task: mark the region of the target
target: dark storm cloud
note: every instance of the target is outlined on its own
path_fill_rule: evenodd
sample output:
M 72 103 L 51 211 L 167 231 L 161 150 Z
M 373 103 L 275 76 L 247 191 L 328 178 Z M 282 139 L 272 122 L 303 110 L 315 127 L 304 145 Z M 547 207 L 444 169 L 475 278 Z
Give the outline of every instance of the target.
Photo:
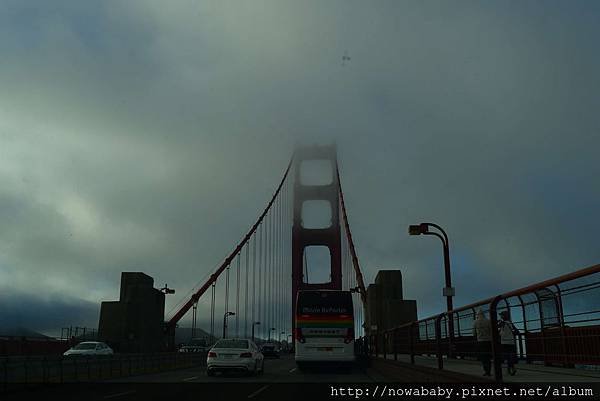
M 60 328 L 74 326 L 92 328 L 97 328 L 99 305 L 95 303 L 56 294 L 46 297 L 39 294 L 33 294 L 7 288 L 2 288 L 0 295 L 0 302 L 3 308 L 0 317 L 0 335 L 10 333 L 10 328 L 21 327 L 26 328 L 52 336 L 60 336 Z
M 443 308 L 440 244 L 429 238 L 407 237 L 406 226 L 419 221 L 436 221 L 449 231 L 458 304 L 596 263 L 599 186 L 595 151 L 600 144 L 599 57 L 594 39 L 599 36 L 599 6 L 586 2 L 555 3 L 333 2 L 266 2 L 236 3 L 183 1 L 167 5 L 158 1 L 84 3 L 71 1 L 23 3 L 10 1 L 0 5 L 0 143 L 0 280 L 21 290 L 66 294 L 94 302 L 117 299 L 120 270 L 141 270 L 178 289 L 177 300 L 225 256 L 252 223 L 271 194 L 296 143 L 337 142 L 349 215 L 365 277 L 371 282 L 378 268 L 402 268 L 406 297 L 416 298 L 423 313 Z M 346 49 L 353 60 L 342 67 L 340 58 Z

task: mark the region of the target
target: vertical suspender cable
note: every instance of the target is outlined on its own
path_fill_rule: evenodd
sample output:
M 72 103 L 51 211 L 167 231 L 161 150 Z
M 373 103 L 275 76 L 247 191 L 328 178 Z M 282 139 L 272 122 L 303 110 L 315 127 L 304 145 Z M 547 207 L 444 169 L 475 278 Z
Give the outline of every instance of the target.
M 195 338 L 196 336 L 197 317 L 197 301 L 193 306 L 192 325 L 192 329 L 191 338 Z
M 258 289 L 257 312 L 257 321 L 261 322 L 261 324 L 258 328 L 260 333 L 260 327 L 264 324 L 263 320 L 262 311 L 262 267 L 263 243 L 263 236 L 264 226 L 262 223 L 260 228 L 259 243 L 259 252 L 258 275 Z
M 283 207 L 284 209 L 283 202 L 284 201 L 283 196 L 279 205 L 279 300 L 280 304 L 279 311 L 279 318 L 281 329 L 280 331 L 285 331 L 285 325 L 283 317 L 283 300 L 284 294 L 283 287 L 283 268 L 284 270 L 283 253 L 285 246 L 283 242 Z
M 249 251 L 250 247 L 248 243 L 246 247 L 245 264 L 245 287 L 244 296 L 245 300 L 244 307 L 244 338 L 248 338 L 248 293 L 249 263 Z
M 273 260 L 275 252 L 274 247 L 274 229 L 275 219 L 274 208 L 271 212 L 270 237 L 269 268 L 269 301 L 268 305 L 269 321 L 269 337 L 273 336 L 272 335 L 271 328 L 275 326 L 275 323 L 273 317 L 273 306 L 274 284 L 274 269 Z
M 238 253 L 237 263 L 236 282 L 236 312 L 235 325 L 236 337 L 240 337 L 239 328 L 240 304 L 239 300 L 240 290 L 240 275 L 241 255 L 241 251 L 239 255 Z
M 224 307 L 225 311 L 223 312 L 227 313 L 229 310 L 229 278 L 230 268 L 228 267 L 226 268 L 225 291 L 225 303 Z
M 280 209 L 280 199 L 277 200 L 276 207 L 275 242 L 276 243 L 275 250 L 275 278 L 274 293 L 275 291 L 274 300 L 274 306 L 275 326 L 277 329 L 276 333 L 279 334 L 281 327 L 279 310 L 280 312 L 280 262 L 279 258 L 280 254 L 280 244 L 279 240 L 280 224 L 281 224 L 280 219 L 279 213 Z
M 263 256 L 263 244 L 264 224 L 266 224 L 266 215 L 265 217 L 265 221 L 261 224 L 259 236 L 258 257 L 257 266 L 258 270 L 257 285 L 258 286 L 257 293 L 257 317 L 256 321 L 262 323 L 257 327 L 255 329 L 257 333 L 256 335 L 260 337 L 260 335 L 262 328 L 261 326 L 265 323 L 263 322 L 262 309 L 262 282 L 263 278 L 262 276 L 263 264 L 262 260 Z
M 253 253 L 252 276 L 252 296 L 251 325 L 253 326 L 256 319 L 256 254 L 257 248 L 256 244 L 257 240 L 257 236 L 255 233 L 253 240 Z
M 273 308 L 274 304 L 273 300 L 274 290 L 274 257 L 275 253 L 274 242 L 274 226 L 276 221 L 275 218 L 274 210 L 271 211 L 270 238 L 270 245 L 269 260 L 270 264 L 269 283 L 269 302 L 268 306 L 269 310 L 269 330 L 275 326 L 273 315 Z
M 211 344 L 213 342 L 215 337 L 214 334 L 214 327 L 215 307 L 215 287 L 216 281 L 212 283 L 211 288 L 211 325 L 210 340 Z
M 270 306 L 271 284 L 271 268 L 272 246 L 272 210 L 270 210 L 268 215 L 267 236 L 266 247 L 267 247 L 265 263 L 266 272 L 265 281 L 266 285 L 265 300 L 265 320 L 267 332 L 266 335 L 270 338 L 270 328 L 272 324 L 270 313 Z
M 229 265 L 226 269 L 225 298 L 224 313 L 228 313 L 229 309 L 229 281 L 230 269 Z M 223 320 L 222 324 L 223 324 L 222 330 L 224 333 L 224 337 L 229 334 L 225 331 L 227 324 L 228 320 L 228 316 L 227 318 Z

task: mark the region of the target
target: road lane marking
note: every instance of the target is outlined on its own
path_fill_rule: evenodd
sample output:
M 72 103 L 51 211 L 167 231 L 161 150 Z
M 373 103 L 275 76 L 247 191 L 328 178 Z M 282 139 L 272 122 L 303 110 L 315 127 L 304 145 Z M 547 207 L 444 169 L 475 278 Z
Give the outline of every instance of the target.
M 195 377 L 191 377 L 183 379 L 183 381 L 189 381 L 193 380 L 198 379 L 198 376 L 193 376 Z
M 269 386 L 270 385 L 265 385 L 249 395 L 248 396 L 247 398 L 250 399 L 261 393 L 262 391 L 266 390 Z
M 131 390 L 129 391 L 123 392 L 115 394 L 109 395 L 102 397 L 105 399 L 109 399 L 118 397 L 135 393 L 137 391 L 133 390 Z
M 290 370 L 288 371 L 291 373 L 292 373 L 298 369 L 296 367 Z

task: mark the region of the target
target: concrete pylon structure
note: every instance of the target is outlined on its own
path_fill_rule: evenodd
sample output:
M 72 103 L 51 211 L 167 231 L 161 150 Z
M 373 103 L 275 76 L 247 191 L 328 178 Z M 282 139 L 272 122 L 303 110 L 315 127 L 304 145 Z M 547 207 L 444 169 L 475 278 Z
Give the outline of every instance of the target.
M 164 351 L 166 347 L 164 331 L 164 320 L 165 294 L 157 289 L 153 288 L 154 282 L 153 278 L 141 272 L 122 272 L 121 277 L 120 297 L 119 301 L 102 302 L 99 324 L 98 335 L 99 339 L 109 344 L 115 351 L 124 353 L 129 352 L 153 352 Z
M 365 319 L 365 328 L 368 334 L 372 334 L 384 331 L 408 322 L 417 321 L 417 309 L 415 300 L 406 300 L 403 298 L 402 275 L 400 270 L 381 270 L 376 274 L 375 283 L 368 286 L 367 293 L 367 305 Z

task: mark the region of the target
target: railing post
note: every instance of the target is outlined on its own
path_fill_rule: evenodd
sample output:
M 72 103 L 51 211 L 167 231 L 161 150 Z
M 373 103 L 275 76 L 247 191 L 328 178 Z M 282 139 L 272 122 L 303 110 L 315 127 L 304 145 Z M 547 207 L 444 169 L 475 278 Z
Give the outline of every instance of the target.
M 554 285 L 557 291 L 555 299 L 558 306 L 559 319 L 562 350 L 561 358 L 563 361 L 563 367 L 568 367 L 569 365 L 568 361 L 569 357 L 567 353 L 567 339 L 564 321 L 564 317 L 562 301 L 562 296 L 560 288 L 558 285 Z
M 518 334 L 519 348 L 519 359 L 523 360 L 524 358 L 523 339 L 523 334 L 521 333 Z
M 8 383 L 8 367 L 9 357 L 6 357 L 4 360 L 4 365 L 3 363 L 4 368 L 3 375 L 4 380 L 3 381 L 3 391 L 5 392 L 7 391 Z
M 442 353 L 441 334 L 441 318 L 444 317 L 442 313 L 435 318 L 434 322 L 435 328 L 435 332 L 437 347 L 437 351 L 438 369 L 441 370 L 443 369 L 443 357 Z
M 497 306 L 499 302 L 502 298 L 501 296 L 496 296 L 490 305 L 490 314 L 491 332 L 492 336 L 491 341 L 492 354 L 494 367 L 494 374 L 496 382 L 502 382 L 502 363 L 500 338 L 498 328 L 497 310 Z
M 394 355 L 394 359 L 396 362 L 398 358 L 397 341 L 397 332 L 398 332 L 397 328 L 394 328 L 393 331 L 393 345 Z
M 47 371 L 46 373 L 47 365 L 47 357 L 45 354 L 42 359 L 42 383 L 46 383 L 46 379 Z
M 409 328 L 410 356 L 410 360 L 413 365 L 415 364 L 414 342 L 414 332 L 415 322 L 412 322 Z
M 387 346 L 388 334 L 387 332 L 383 332 L 382 347 L 383 345 L 383 358 L 384 360 L 387 359 Z
M 454 337 L 454 317 L 452 313 L 451 312 L 447 314 L 447 324 L 446 328 L 447 328 L 448 351 L 447 355 L 449 359 L 454 357 L 454 342 L 455 344 Z

